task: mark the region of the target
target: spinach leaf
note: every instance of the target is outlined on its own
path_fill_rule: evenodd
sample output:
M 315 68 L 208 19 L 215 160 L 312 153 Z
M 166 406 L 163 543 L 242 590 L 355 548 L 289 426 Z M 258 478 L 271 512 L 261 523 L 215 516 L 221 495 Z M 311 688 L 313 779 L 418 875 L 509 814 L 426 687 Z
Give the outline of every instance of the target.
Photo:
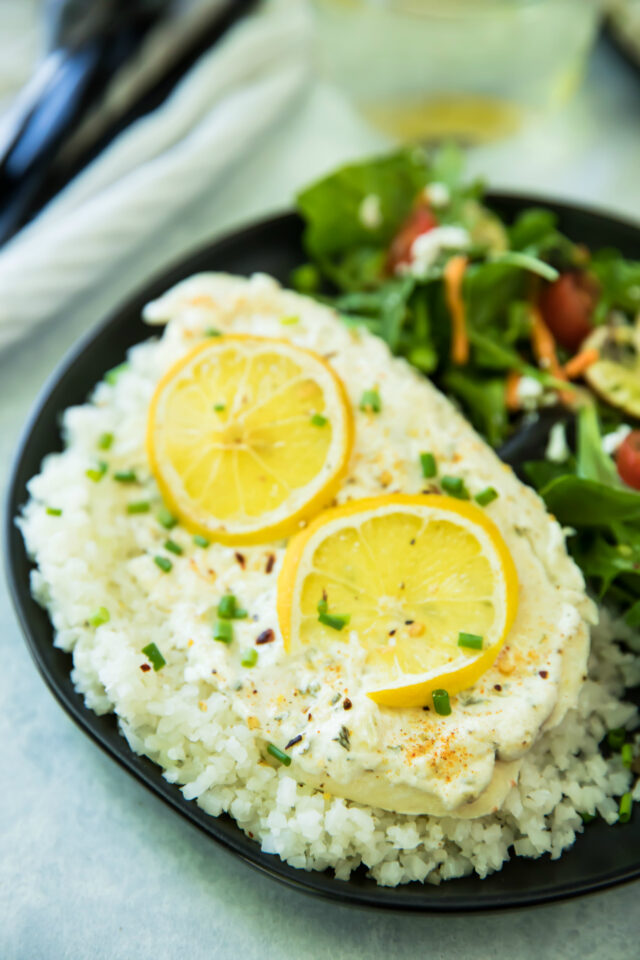
M 555 214 L 543 208 L 531 208 L 521 213 L 509 230 L 510 245 L 512 249 L 521 251 L 540 248 L 549 245 L 549 242 L 554 242 L 557 235 L 556 225 L 557 221 Z
M 430 178 L 430 166 L 425 154 L 415 148 L 343 167 L 308 187 L 297 195 L 297 206 L 306 222 L 304 240 L 307 251 L 322 264 L 361 246 L 380 248 L 388 244 L 400 224 L 409 213 L 416 196 Z M 379 224 L 368 227 L 361 217 L 362 202 L 369 196 L 376 196 L 379 207 Z
M 564 475 L 553 480 L 541 489 L 540 493 L 550 511 L 564 525 L 581 528 L 606 528 L 612 524 L 628 522 L 640 522 L 640 493 L 634 492 L 612 487 L 600 482 L 571 475 Z
M 615 308 L 634 315 L 640 310 L 640 261 L 627 260 L 615 249 L 603 249 L 593 256 L 589 265 L 589 270 L 596 278 L 600 287 L 600 295 L 595 314 L 595 323 L 603 323 L 611 310 Z
M 600 596 L 604 595 L 618 577 L 625 575 L 628 583 L 638 577 L 636 589 L 640 589 L 640 528 L 629 527 L 624 527 L 619 543 L 612 544 L 601 533 L 589 541 L 582 537 L 572 548 L 572 552 L 586 576 L 598 581 L 600 588 Z

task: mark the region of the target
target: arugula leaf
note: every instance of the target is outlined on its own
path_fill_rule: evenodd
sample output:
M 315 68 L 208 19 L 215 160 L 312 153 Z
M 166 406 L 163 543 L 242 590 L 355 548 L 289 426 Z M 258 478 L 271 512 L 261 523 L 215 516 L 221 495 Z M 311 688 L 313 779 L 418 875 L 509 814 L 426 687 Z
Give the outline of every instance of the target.
M 397 351 L 402 330 L 407 318 L 408 302 L 417 282 L 411 276 L 392 280 L 375 290 L 348 293 L 336 299 L 334 303 L 337 309 L 344 311 L 350 315 L 357 314 L 361 315 L 369 327 L 386 341 L 393 351 Z
M 517 267 L 535 274 L 551 282 L 559 278 L 559 272 L 553 267 L 539 258 L 528 253 L 516 251 L 506 251 L 502 253 L 492 255 L 490 262 L 506 264 Z
M 612 458 L 604 452 L 602 445 L 602 437 L 595 405 L 588 403 L 580 409 L 577 420 L 578 424 L 577 461 L 576 470 L 578 477 L 595 481 L 615 487 L 623 486 Z
M 550 211 L 543 208 L 530 208 L 521 213 L 509 230 L 510 245 L 512 249 L 521 251 L 536 248 L 548 247 L 550 242 L 555 242 L 557 235 L 557 217 Z
M 505 439 L 508 429 L 508 419 L 505 400 L 505 384 L 502 378 L 482 378 L 457 370 L 451 370 L 444 376 L 444 383 L 448 390 L 461 400 L 467 414 L 476 427 L 485 435 L 493 446 L 497 446 Z
M 634 315 L 640 310 L 640 261 L 626 260 L 616 249 L 603 249 L 594 254 L 589 265 L 589 270 L 596 278 L 600 286 L 600 295 L 596 308 L 594 319 L 596 323 L 604 323 L 611 309 L 618 309 Z
M 571 456 L 565 463 L 556 463 L 545 460 L 531 461 L 524 463 L 522 468 L 525 475 L 535 489 L 539 491 L 551 484 L 551 482 L 563 476 L 573 475 L 575 470 L 575 460 Z

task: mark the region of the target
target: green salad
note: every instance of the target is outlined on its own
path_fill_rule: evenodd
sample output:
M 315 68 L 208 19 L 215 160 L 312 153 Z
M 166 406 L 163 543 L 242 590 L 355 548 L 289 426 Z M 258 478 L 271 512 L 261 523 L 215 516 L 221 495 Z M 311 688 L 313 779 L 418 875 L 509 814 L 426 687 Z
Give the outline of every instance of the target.
M 621 610 L 630 625 L 640 625 L 640 264 L 611 249 L 593 250 L 560 232 L 554 213 L 540 206 L 522 211 L 512 224 L 504 222 L 484 201 L 484 184 L 465 180 L 462 154 L 451 146 L 430 155 L 414 148 L 344 167 L 300 192 L 296 205 L 305 223 L 304 242 L 309 261 L 293 272 L 293 287 L 335 305 L 347 323 L 364 324 L 450 395 L 492 447 L 500 448 L 511 435 L 545 411 L 557 412 L 544 459 L 524 464 L 524 471 L 559 521 L 570 530 L 569 548 L 595 593 Z

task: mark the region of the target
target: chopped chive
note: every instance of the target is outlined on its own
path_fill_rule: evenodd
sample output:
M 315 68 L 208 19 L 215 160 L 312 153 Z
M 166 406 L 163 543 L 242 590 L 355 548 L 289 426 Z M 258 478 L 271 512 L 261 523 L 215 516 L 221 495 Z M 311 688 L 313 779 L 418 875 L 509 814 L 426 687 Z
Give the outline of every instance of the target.
M 226 408 L 226 404 L 224 403 L 215 403 L 213 407 L 214 411 L 219 413 L 224 411 Z
M 156 515 L 156 519 L 165 529 L 170 530 L 178 524 L 178 520 L 167 508 L 163 506 L 158 511 Z
M 437 689 L 432 692 L 432 696 L 434 709 L 437 714 L 444 716 L 451 714 L 451 708 L 449 695 L 447 691 L 443 689 Z
M 480 650 L 483 648 L 483 638 L 482 636 L 464 632 L 460 632 L 458 639 L 458 646 L 461 647 Z
M 633 749 L 631 743 L 624 743 L 621 748 L 621 757 L 623 765 L 627 768 L 631 768 L 633 760 Z
M 379 413 L 382 408 L 381 399 L 377 388 L 375 389 L 364 391 L 360 400 L 359 409 L 364 412 L 368 412 Z
M 456 498 L 466 500 L 470 499 L 470 495 L 461 477 L 443 476 L 441 480 L 442 489 L 448 494 Z
M 51 516 L 61 516 L 63 511 L 59 508 L 51 507 L 47 507 L 46 509 L 46 513 Z
M 338 631 L 341 631 L 350 621 L 350 615 L 348 614 L 343 615 L 331 614 L 324 612 L 320 612 L 318 616 L 318 620 L 320 623 Z
M 120 376 L 129 366 L 128 362 L 124 362 L 107 371 L 104 376 L 104 380 L 110 385 L 115 385 Z
M 253 667 L 257 663 L 258 657 L 258 651 L 252 648 L 247 650 L 242 654 L 241 661 L 241 665 L 245 667 Z
M 103 461 L 99 461 L 97 468 L 91 468 L 86 470 L 86 476 L 94 482 L 99 482 L 106 473 L 108 468 L 108 464 Z
M 327 418 L 321 414 L 316 413 L 311 416 L 310 421 L 312 425 L 317 427 L 321 427 L 325 426 L 328 422 Z
M 109 610 L 102 606 L 92 615 L 88 619 L 88 621 L 91 625 L 96 627 L 102 624 L 109 622 L 110 618 Z
M 317 603 L 317 610 L 319 614 L 324 614 L 328 612 L 328 602 L 324 597 Z
M 151 505 L 149 501 L 135 501 L 127 504 L 126 510 L 128 514 L 139 514 L 146 513 L 150 511 Z
M 156 564 L 163 572 L 167 573 L 171 571 L 173 565 L 171 559 L 159 555 L 154 556 L 154 561 Z
M 318 269 L 314 264 L 306 263 L 293 270 L 290 276 L 290 281 L 293 288 L 299 292 L 308 294 L 315 292 L 319 289 L 321 281 L 320 273 Z
M 206 548 L 210 545 L 210 541 L 205 537 L 199 534 L 195 534 L 192 539 L 195 545 L 202 548 Z
M 220 618 L 231 620 L 232 619 L 243 619 L 247 617 L 247 612 L 237 606 L 237 601 L 234 595 L 228 594 L 221 598 L 219 602 L 217 611 Z
M 127 471 L 118 471 L 113 474 L 113 479 L 118 482 L 127 484 L 130 483 L 137 483 L 137 477 L 136 473 L 132 469 Z
M 292 325 L 299 323 L 300 317 L 296 315 L 290 315 L 292 316 L 286 316 L 281 318 L 280 323 L 285 326 Z
M 267 748 L 267 752 L 285 766 L 289 766 L 291 763 L 291 758 L 283 751 L 272 743 L 268 743 Z
M 593 820 L 595 819 L 595 814 L 591 814 L 586 812 L 580 812 L 580 816 L 585 824 L 587 824 Z
M 420 459 L 423 477 L 426 479 L 430 479 L 436 476 L 437 472 L 437 467 L 435 458 L 433 454 L 428 452 L 420 453 Z
M 486 506 L 498 498 L 499 494 L 493 487 L 489 486 L 474 496 L 475 501 L 481 506 Z
M 232 643 L 233 635 L 233 628 L 232 623 L 228 620 L 218 620 L 215 625 L 213 636 L 214 640 L 228 644 Z
M 105 432 L 99 437 L 97 445 L 99 449 L 104 450 L 108 450 L 111 448 L 114 438 L 114 434 L 109 432 Z
M 183 552 L 183 548 L 177 543 L 171 539 L 167 539 L 164 544 L 164 548 L 168 551 L 173 553 L 180 556 Z
M 628 792 L 621 797 L 619 807 L 619 814 L 618 821 L 621 823 L 627 823 L 630 819 L 633 802 L 632 793 Z
M 204 335 L 207 337 L 211 337 L 213 338 L 222 336 L 222 332 L 218 329 L 213 327 L 205 328 Z
M 609 731 L 607 735 L 607 741 L 612 750 L 620 750 L 626 738 L 626 732 L 624 728 L 614 728 Z
M 155 643 L 151 642 L 142 649 L 142 653 L 146 655 L 153 667 L 154 671 L 158 671 L 166 665 L 166 661 Z

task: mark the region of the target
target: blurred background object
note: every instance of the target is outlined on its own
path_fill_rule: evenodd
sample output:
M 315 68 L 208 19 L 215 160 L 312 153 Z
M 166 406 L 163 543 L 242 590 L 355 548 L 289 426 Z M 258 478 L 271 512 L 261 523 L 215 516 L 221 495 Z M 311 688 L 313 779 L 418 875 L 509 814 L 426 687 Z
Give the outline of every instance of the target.
M 608 7 L 608 29 L 609 35 L 620 51 L 640 74 L 640 0 L 609 0 Z
M 523 123 L 566 102 L 578 85 L 598 27 L 600 8 L 597 0 L 316 0 L 319 56 L 322 71 L 345 89 L 368 118 L 386 132 L 405 140 L 426 141 L 453 136 L 467 142 L 485 141 L 518 131 Z
M 0 131 L 0 244 L 16 231 L 133 120 L 156 108 L 167 96 L 180 78 L 242 15 L 255 5 L 253 0 L 44 0 L 42 7 L 46 54 L 16 100 Z

